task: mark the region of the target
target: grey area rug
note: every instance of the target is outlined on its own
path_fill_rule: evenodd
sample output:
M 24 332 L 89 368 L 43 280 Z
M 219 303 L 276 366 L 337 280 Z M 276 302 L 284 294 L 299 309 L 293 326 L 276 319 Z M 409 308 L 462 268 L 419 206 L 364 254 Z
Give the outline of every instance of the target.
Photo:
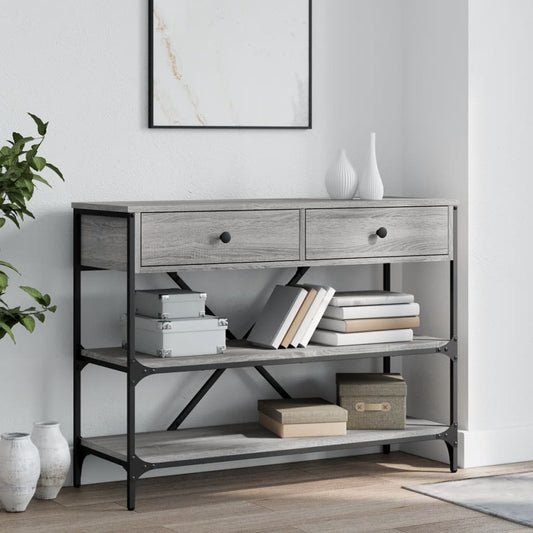
M 405 486 L 403 488 L 416 492 L 508 520 L 533 527 L 533 473 L 518 473 L 512 474 L 483 477 L 410 486 Z

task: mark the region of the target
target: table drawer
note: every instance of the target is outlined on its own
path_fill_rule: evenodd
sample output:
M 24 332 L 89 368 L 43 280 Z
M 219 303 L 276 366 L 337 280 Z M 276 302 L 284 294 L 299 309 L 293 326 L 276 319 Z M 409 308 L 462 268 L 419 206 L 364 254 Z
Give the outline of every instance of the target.
M 227 211 L 164 213 L 143 213 L 141 219 L 141 266 L 187 265 L 266 262 L 299 260 L 299 210 L 266 210 L 264 211 Z M 224 243 L 220 236 L 226 232 L 230 238 L 229 242 Z
M 366 208 L 342 209 L 310 209 L 306 211 L 306 260 L 387 257 L 449 255 L 449 208 L 445 206 L 430 207 Z M 385 228 L 387 232 L 385 237 L 381 238 L 376 233 L 379 228 Z

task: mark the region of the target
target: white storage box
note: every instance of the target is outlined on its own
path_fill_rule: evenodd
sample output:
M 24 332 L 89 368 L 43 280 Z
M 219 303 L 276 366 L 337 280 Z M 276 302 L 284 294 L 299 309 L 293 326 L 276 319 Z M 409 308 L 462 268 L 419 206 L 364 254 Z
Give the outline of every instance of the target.
M 157 289 L 155 290 L 139 290 L 135 292 L 136 314 L 154 318 L 164 319 L 168 319 L 192 317 L 201 317 L 205 316 L 205 309 L 206 293 L 177 289 Z
M 197 355 L 219 354 L 224 352 L 226 348 L 226 331 L 228 323 L 226 318 L 214 317 L 182 318 L 171 320 L 160 320 L 146 317 L 136 316 L 135 321 L 136 330 L 135 337 L 136 351 L 162 357 L 190 356 Z

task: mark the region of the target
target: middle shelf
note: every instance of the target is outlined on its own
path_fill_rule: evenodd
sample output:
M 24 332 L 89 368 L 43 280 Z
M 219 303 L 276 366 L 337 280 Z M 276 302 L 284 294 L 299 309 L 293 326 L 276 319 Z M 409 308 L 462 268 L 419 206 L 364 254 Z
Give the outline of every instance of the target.
M 228 368 L 273 365 L 353 359 L 390 356 L 433 354 L 441 350 L 449 343 L 449 339 L 415 336 L 414 341 L 402 342 L 340 346 L 326 346 L 311 344 L 304 348 L 293 348 L 274 350 L 254 347 L 242 340 L 233 340 L 227 342 L 227 350 L 224 354 L 161 358 L 138 352 L 135 359 L 152 373 L 179 372 Z M 119 347 L 108 348 L 82 349 L 81 355 L 84 362 L 105 366 L 110 366 L 119 371 L 127 371 L 127 351 Z

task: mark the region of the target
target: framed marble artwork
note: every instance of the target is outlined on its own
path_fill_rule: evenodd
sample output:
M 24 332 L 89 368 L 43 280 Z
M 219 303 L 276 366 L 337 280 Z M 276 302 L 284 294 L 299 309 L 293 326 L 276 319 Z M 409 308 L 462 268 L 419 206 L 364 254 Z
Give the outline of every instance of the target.
M 311 128 L 311 0 L 149 0 L 149 127 L 156 128 Z

